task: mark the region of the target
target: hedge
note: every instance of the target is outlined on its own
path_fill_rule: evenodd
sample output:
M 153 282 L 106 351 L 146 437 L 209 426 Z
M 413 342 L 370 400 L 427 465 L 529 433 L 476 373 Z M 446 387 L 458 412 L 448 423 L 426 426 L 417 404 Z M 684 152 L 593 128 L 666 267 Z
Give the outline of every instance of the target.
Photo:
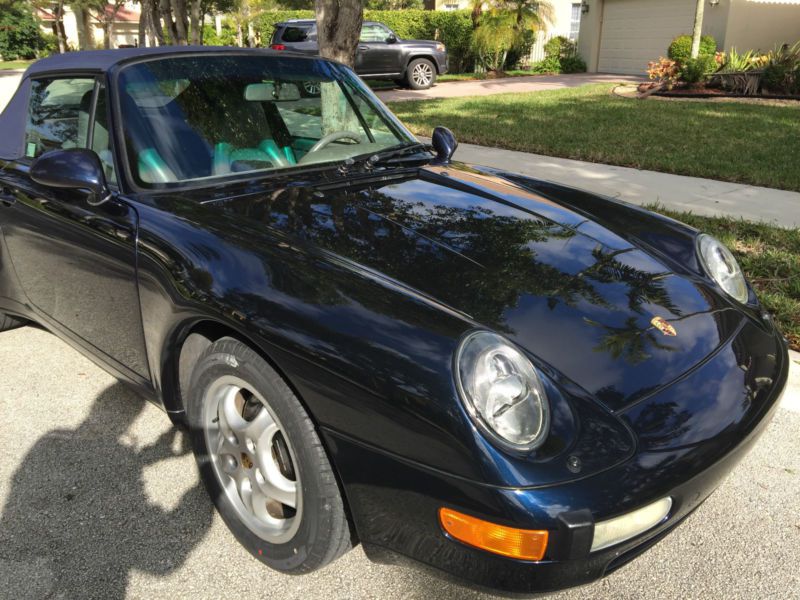
M 407 39 L 438 40 L 444 43 L 448 51 L 451 72 L 460 72 L 471 66 L 472 58 L 470 49 L 472 32 L 471 10 L 447 11 L 404 10 L 365 10 L 364 19 L 383 23 L 396 32 L 399 37 Z M 261 37 L 266 45 L 271 40 L 275 23 L 291 19 L 314 19 L 314 10 L 277 10 L 263 13 L 255 19 L 256 28 L 260 31 Z

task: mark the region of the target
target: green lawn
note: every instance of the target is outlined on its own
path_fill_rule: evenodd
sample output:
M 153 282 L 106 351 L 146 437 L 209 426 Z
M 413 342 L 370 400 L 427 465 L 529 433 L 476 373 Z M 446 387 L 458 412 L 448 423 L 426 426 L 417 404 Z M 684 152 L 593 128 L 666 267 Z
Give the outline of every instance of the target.
M 792 230 L 727 218 L 711 218 L 665 210 L 659 206 L 648 206 L 651 209 L 691 225 L 718 238 L 732 250 L 765 307 L 773 314 L 781 330 L 789 338 L 792 349 L 800 351 L 800 229 Z
M 19 69 L 25 69 L 34 61 L 4 61 L 0 60 L 0 70 Z
M 800 103 L 784 106 L 721 102 L 693 102 L 625 99 L 612 95 L 608 83 L 553 91 L 392 103 L 391 108 L 414 133 L 428 136 L 437 124 L 451 128 L 460 141 L 542 154 L 800 191 Z

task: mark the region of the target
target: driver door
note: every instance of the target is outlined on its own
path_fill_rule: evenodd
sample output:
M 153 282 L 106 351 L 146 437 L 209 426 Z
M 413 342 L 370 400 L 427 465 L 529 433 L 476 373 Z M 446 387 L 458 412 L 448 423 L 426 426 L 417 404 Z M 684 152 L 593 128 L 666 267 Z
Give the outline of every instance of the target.
M 106 90 L 101 80 L 85 76 L 34 79 L 32 83 L 25 143 L 26 155 L 17 161 L 11 179 L 3 182 L 12 192 L 17 201 L 2 209 L 3 228 L 11 260 L 28 302 L 47 321 L 121 374 L 136 382 L 149 381 L 136 276 L 136 253 L 137 215 L 132 206 L 114 198 L 98 207 L 90 206 L 86 192 L 51 188 L 34 183 L 27 174 L 34 160 L 48 150 L 81 147 L 91 148 L 100 156 L 110 187 L 114 190 L 116 181 L 109 124 L 110 120 Z
M 400 63 L 400 51 L 395 44 L 387 42 L 392 33 L 389 29 L 379 23 L 365 23 L 362 28 L 356 55 L 355 68 L 357 73 L 367 75 L 383 74 L 396 75 L 401 72 Z

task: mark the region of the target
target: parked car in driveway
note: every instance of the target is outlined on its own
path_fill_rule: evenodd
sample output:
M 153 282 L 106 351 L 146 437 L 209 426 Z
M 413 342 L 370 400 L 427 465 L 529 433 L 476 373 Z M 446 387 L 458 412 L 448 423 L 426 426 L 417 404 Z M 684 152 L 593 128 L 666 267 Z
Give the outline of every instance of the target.
M 373 561 L 410 560 L 461 580 L 503 592 L 534 593 L 590 582 L 624 565 L 668 534 L 703 502 L 757 440 L 775 411 L 788 375 L 787 345 L 728 250 L 717 240 L 680 223 L 613 199 L 495 169 L 453 162 L 453 133 L 438 127 L 430 145 L 419 143 L 347 66 L 285 51 L 164 47 L 60 54 L 31 65 L 0 121 L 0 330 L 31 321 L 44 326 L 188 426 L 202 480 L 225 523 L 253 557 L 282 572 L 303 574 L 328 564 L 359 542 Z M 301 93 L 308 83 L 323 91 L 318 97 Z
M 365 21 L 362 27 L 355 60 L 355 70 L 363 79 L 390 79 L 414 89 L 428 89 L 434 84 L 438 75 L 446 73 L 448 66 L 446 48 L 440 41 L 402 40 L 389 27 L 379 22 Z M 277 50 L 289 50 L 311 55 L 318 55 L 317 28 L 315 20 L 292 20 L 276 24 L 270 48 Z

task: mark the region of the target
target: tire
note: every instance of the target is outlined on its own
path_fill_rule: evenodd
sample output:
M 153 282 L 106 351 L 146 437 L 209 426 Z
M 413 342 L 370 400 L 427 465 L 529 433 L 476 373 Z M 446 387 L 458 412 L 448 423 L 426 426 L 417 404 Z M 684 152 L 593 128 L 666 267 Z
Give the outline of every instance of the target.
M 333 561 L 352 547 L 352 540 L 343 500 L 331 466 L 312 421 L 292 391 L 268 363 L 246 345 L 232 338 L 223 338 L 211 344 L 198 359 L 190 382 L 187 409 L 191 438 L 201 477 L 222 518 L 240 543 L 254 556 L 270 567 L 284 573 L 299 574 L 311 572 Z
M 20 327 L 25 325 L 25 321 L 0 313 L 0 332 L 9 330 Z
M 409 87 L 416 90 L 429 89 L 435 83 L 437 75 L 435 65 L 428 59 L 421 58 L 412 60 L 408 65 L 406 72 L 406 82 Z

